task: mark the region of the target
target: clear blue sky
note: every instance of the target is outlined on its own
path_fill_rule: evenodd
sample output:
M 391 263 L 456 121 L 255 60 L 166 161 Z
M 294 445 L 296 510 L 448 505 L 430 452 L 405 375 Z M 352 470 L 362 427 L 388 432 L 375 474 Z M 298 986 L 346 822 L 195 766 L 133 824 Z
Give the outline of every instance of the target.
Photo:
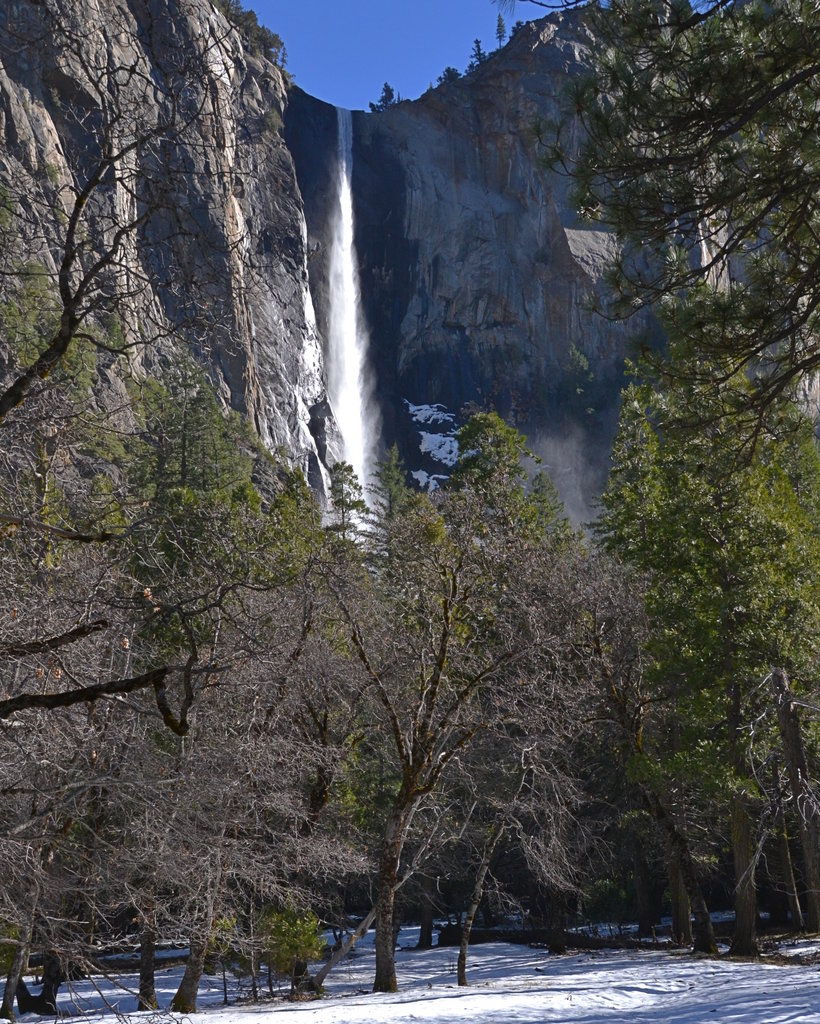
M 283 37 L 288 53 L 288 68 L 297 84 L 307 92 L 334 105 L 365 110 L 370 100 L 377 100 L 386 80 L 406 99 L 420 95 L 448 64 L 464 71 L 476 36 L 488 52 L 496 47 L 495 33 L 499 8 L 489 0 L 244 0 L 243 5 L 256 11 L 259 21 Z M 508 30 L 516 19 L 527 20 L 547 13 L 526 2 L 518 2 L 514 14 L 504 13 Z

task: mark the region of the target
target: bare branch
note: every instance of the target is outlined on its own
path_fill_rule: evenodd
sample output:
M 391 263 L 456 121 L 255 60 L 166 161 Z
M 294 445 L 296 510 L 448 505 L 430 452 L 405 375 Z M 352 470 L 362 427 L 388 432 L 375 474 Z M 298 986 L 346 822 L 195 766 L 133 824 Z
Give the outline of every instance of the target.
M 58 693 L 37 694 L 27 693 L 0 701 L 0 719 L 7 719 L 19 711 L 39 709 L 49 710 L 73 706 L 77 704 L 93 702 L 103 697 L 130 693 L 151 687 L 164 692 L 164 680 L 170 668 L 163 667 L 135 677 L 111 680 L 107 682 Z

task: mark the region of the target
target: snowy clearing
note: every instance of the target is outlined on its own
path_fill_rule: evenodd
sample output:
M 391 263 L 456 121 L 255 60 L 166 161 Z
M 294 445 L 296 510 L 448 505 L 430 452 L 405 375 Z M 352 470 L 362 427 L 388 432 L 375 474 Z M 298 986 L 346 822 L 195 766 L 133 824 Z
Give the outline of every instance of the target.
M 200 1006 L 207 1024 L 408 1024 L 421 1020 L 433 1024 L 464 1020 L 480 1024 L 697 1024 L 820 1024 L 820 970 L 816 967 L 747 963 L 696 957 L 684 952 L 644 951 L 599 951 L 556 956 L 542 950 L 499 943 L 471 947 L 468 963 L 469 988 L 456 988 L 456 949 L 446 948 L 422 952 L 404 948 L 396 954 L 400 992 L 391 996 L 370 994 L 374 963 L 371 933 L 351 958 L 329 975 L 325 999 L 292 1004 L 283 1002 L 222 1006 L 222 977 L 204 977 L 200 992 Z M 126 990 L 106 981 L 97 991 L 91 982 L 72 983 L 71 994 L 62 990 L 59 1009 L 68 1016 L 82 1013 L 85 1020 L 104 1022 L 134 1011 L 137 978 L 134 973 L 119 979 Z M 157 993 L 161 1004 L 167 1006 L 181 975 L 181 966 L 157 972 Z M 417 931 L 403 928 L 399 942 L 407 946 L 416 940 Z M 158 1015 L 135 1014 L 135 1018 L 157 1021 Z M 232 998 L 246 990 L 247 982 L 237 994 L 236 982 L 231 983 Z M 800 943 L 801 950 L 818 949 L 818 944 Z M 111 1008 L 106 1013 L 103 996 Z M 29 1015 L 22 1020 L 40 1020 Z

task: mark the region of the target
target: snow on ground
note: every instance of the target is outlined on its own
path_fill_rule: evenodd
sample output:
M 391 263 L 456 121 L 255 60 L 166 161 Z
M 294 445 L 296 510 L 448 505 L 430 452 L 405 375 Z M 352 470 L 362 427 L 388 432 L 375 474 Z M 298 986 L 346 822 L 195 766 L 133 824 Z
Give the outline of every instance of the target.
M 421 952 L 408 948 L 416 941 L 417 930 L 403 929 L 398 940 L 405 947 L 396 954 L 400 992 L 386 996 L 370 994 L 374 964 L 372 934 L 327 978 L 327 996 L 321 1000 L 291 1004 L 283 1002 L 222 1006 L 222 977 L 204 977 L 200 992 L 201 1024 L 393 1024 L 469 1022 L 473 1024 L 714 1024 L 820 1024 L 820 972 L 817 968 L 695 957 L 685 952 L 643 951 L 598 951 L 555 956 L 543 950 L 497 943 L 471 947 L 468 959 L 468 989 L 457 989 L 455 972 L 457 949 L 447 948 Z M 122 988 L 100 980 L 98 990 L 88 981 L 72 983 L 71 993 L 61 991 L 60 1009 L 67 1017 L 80 1013 L 95 1024 L 114 1024 L 114 1008 L 120 1023 L 134 1011 L 137 975 L 122 975 Z M 167 1006 L 182 973 L 181 966 L 157 972 L 157 992 L 161 1006 Z M 158 1024 L 159 1015 L 133 1014 L 134 1023 Z
M 818 959 L 820 956 L 820 944 L 817 940 L 797 938 L 781 941 L 778 945 L 777 954 L 782 957 L 801 957 L 807 960 L 810 958 Z

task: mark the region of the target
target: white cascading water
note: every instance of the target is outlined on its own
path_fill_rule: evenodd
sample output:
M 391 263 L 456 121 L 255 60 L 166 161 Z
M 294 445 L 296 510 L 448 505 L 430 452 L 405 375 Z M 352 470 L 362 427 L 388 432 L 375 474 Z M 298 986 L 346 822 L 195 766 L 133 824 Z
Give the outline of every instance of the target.
M 352 465 L 367 497 L 375 465 L 378 439 L 378 423 L 372 400 L 372 385 L 368 364 L 368 339 L 361 312 L 361 299 L 354 241 L 354 223 L 352 193 L 353 128 L 351 111 L 337 108 L 338 140 L 338 174 L 339 206 L 331 244 L 329 267 L 329 297 L 328 380 L 329 396 L 344 443 L 344 459 Z

